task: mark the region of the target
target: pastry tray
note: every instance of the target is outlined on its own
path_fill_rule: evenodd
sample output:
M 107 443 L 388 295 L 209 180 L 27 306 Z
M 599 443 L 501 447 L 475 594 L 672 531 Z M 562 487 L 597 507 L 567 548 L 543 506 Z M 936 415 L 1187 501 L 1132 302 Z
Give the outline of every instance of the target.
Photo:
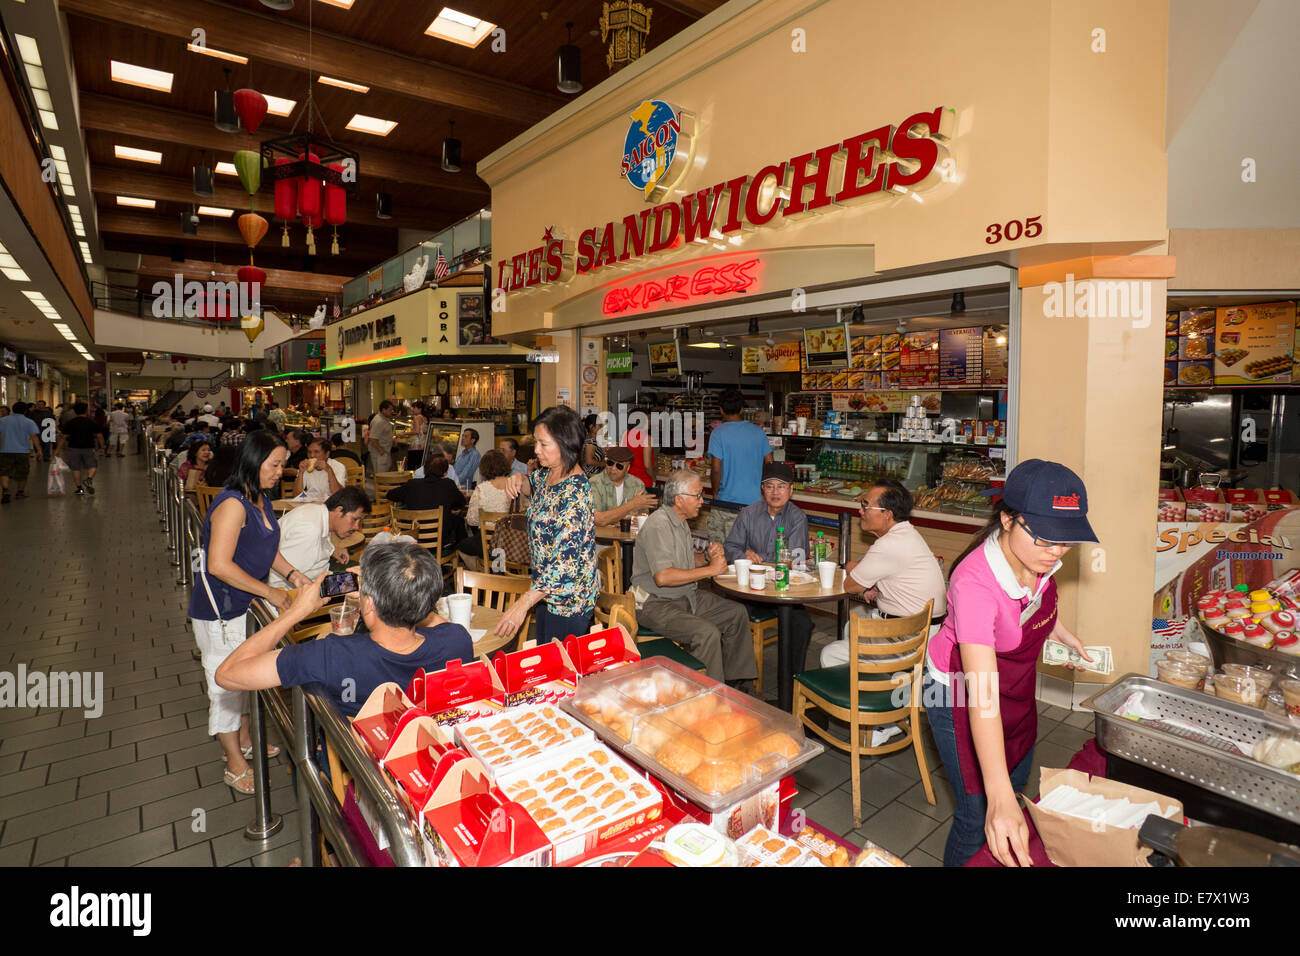
M 1183 688 L 1145 676 L 1130 673 L 1092 696 L 1082 705 L 1094 711 L 1096 741 L 1103 751 L 1178 778 L 1295 823 L 1300 823 L 1300 776 L 1255 761 L 1226 744 L 1228 740 L 1251 746 L 1268 736 L 1299 736 L 1300 730 L 1289 721 L 1253 707 L 1219 699 L 1199 691 Z M 1144 704 L 1156 710 L 1161 720 L 1173 720 L 1197 726 L 1226 741 L 1224 745 L 1214 746 L 1180 730 L 1118 716 L 1116 712 L 1130 695 L 1140 690 L 1144 696 Z
M 756 794 L 824 751 L 824 744 L 804 737 L 802 725 L 791 715 L 666 658 L 654 657 L 579 679 L 578 694 L 556 705 L 587 727 L 615 751 L 688 798 L 699 807 L 715 813 L 731 807 Z M 674 721 L 677 710 L 692 701 L 703 702 L 710 697 L 713 703 L 744 715 L 755 726 L 718 747 L 739 746 L 777 734 L 787 735 L 799 750 L 788 755 L 770 753 L 751 763 L 743 764 L 744 782 L 721 793 L 707 792 L 682 775 L 668 770 L 654 757 L 656 752 L 638 745 Z M 655 680 L 684 689 L 684 696 L 662 705 L 632 700 L 624 695 L 632 684 L 644 685 Z M 628 734 L 626 738 L 583 708 L 583 703 L 616 698 L 626 710 Z M 726 763 L 723 753 L 704 762 Z

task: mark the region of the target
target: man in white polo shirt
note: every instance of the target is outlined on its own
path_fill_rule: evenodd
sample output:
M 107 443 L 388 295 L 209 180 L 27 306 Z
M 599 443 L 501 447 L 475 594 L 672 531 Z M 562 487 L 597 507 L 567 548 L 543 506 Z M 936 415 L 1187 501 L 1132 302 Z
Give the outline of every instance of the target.
M 292 567 L 312 579 L 329 570 L 331 556 L 346 564 L 349 560 L 348 550 L 334 547 L 331 534 L 345 539 L 356 531 L 362 518 L 371 511 L 371 501 L 363 488 L 346 486 L 321 503 L 310 503 L 298 505 L 280 518 L 280 552 Z M 287 588 L 292 586 L 272 569 L 270 580 L 272 587 Z
M 877 617 L 906 617 L 921 611 L 928 600 L 932 600 L 932 631 L 946 614 L 945 583 L 937 560 L 920 534 L 908 521 L 914 504 L 911 494 L 902 484 L 892 479 L 884 479 L 871 487 L 860 502 L 860 527 L 877 538 L 862 558 L 846 566 L 845 589 L 852 594 L 860 594 L 866 602 L 874 602 Z M 847 640 L 838 640 L 824 647 L 821 654 L 822 667 L 847 664 L 849 657 Z

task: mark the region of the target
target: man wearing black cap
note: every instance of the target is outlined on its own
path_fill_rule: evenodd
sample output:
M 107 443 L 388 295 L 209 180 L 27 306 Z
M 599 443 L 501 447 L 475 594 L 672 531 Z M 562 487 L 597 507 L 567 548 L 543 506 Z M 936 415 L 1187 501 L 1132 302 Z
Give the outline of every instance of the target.
M 628 467 L 634 456 L 631 449 L 623 447 L 604 448 L 604 471 L 589 478 L 596 525 L 610 525 L 637 511 L 652 509 L 658 506 L 658 499 L 647 493 L 644 483 L 638 478 L 628 473 Z
M 762 498 L 739 512 L 724 542 L 724 552 L 729 563 L 744 557 L 758 565 L 777 561 L 776 540 L 779 529 L 787 549 L 806 555 L 809 539 L 806 515 L 790 499 L 795 472 L 792 466 L 784 462 L 767 462 L 762 467 L 760 490 Z M 795 670 L 803 670 L 813 628 L 811 617 L 801 605 L 791 609 L 791 631 Z M 770 616 L 771 608 L 759 605 L 750 605 L 751 611 L 756 610 Z

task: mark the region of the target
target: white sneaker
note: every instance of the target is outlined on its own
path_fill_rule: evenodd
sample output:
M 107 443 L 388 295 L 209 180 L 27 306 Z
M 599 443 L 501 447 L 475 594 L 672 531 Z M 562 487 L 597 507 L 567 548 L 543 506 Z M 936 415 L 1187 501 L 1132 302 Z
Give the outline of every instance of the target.
M 895 736 L 902 736 L 903 730 L 896 725 L 888 725 L 890 726 L 873 729 L 872 734 L 871 745 L 873 748 L 882 746 Z

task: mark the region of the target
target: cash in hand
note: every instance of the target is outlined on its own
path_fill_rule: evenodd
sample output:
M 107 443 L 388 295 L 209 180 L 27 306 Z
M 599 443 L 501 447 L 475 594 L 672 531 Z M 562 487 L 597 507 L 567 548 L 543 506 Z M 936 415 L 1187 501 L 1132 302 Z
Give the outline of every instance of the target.
M 1061 666 L 1068 664 L 1096 673 L 1104 675 L 1111 673 L 1113 669 L 1113 650 L 1107 646 L 1085 646 L 1085 650 L 1093 660 L 1086 661 L 1079 652 L 1057 641 L 1049 639 L 1044 643 L 1042 661 L 1046 664 Z

